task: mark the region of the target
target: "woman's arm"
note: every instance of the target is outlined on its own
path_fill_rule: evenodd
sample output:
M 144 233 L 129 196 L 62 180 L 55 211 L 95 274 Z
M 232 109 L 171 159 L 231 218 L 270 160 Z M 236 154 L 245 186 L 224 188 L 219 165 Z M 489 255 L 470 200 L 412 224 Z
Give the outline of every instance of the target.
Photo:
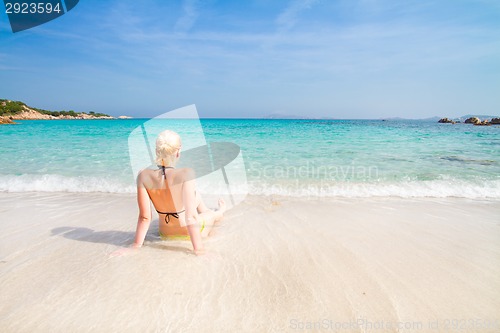
M 150 224 L 151 218 L 151 210 L 149 201 L 149 197 L 145 188 L 140 180 L 138 176 L 137 187 L 137 198 L 139 209 L 139 213 L 134 243 L 132 244 L 131 248 L 122 248 L 117 250 L 110 254 L 111 258 L 112 257 L 127 255 L 131 253 L 132 249 L 136 249 L 141 247 L 143 243 Z
M 187 169 L 184 178 L 183 186 L 182 190 L 184 206 L 185 206 L 185 216 L 186 220 L 187 228 L 193 247 L 195 254 L 199 255 L 204 253 L 204 248 L 202 242 L 200 229 L 200 225 L 198 222 L 198 216 L 196 199 L 195 194 L 195 177 L 193 169 Z
M 138 180 L 137 187 L 137 200 L 139 209 L 139 213 L 134 243 L 132 246 L 133 248 L 137 248 L 141 247 L 144 241 L 145 237 L 150 225 L 151 219 L 151 209 L 148 194 L 143 184 Z

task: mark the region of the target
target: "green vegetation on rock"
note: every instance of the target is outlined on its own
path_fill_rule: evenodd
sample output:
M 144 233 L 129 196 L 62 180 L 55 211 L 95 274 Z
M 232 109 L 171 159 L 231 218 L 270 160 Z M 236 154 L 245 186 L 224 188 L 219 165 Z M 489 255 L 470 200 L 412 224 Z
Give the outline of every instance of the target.
M 42 114 L 50 115 L 55 117 L 64 116 L 69 116 L 76 117 L 80 114 L 87 114 L 91 116 L 98 117 L 110 117 L 108 114 L 98 113 L 91 111 L 89 113 L 83 112 L 78 113 L 72 110 L 68 111 L 53 111 L 45 110 L 27 106 L 26 104 L 20 101 L 12 101 L 4 99 L 0 99 L 0 116 L 12 116 L 20 113 L 26 108 L 31 109 L 38 112 Z
M 15 114 L 20 113 L 23 109 L 23 105 L 25 105 L 24 103 L 17 101 L 9 101 L 4 99 L 0 99 L 0 116 L 14 115 Z

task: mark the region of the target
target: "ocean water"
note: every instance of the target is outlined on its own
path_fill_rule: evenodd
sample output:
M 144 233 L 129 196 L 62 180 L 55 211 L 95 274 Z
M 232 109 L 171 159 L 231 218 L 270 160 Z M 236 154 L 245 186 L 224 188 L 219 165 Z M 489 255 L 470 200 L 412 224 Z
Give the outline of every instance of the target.
M 375 196 L 422 197 L 500 198 L 500 126 L 481 127 L 463 124 L 450 125 L 419 121 L 344 120 L 275 120 L 247 119 L 201 119 L 201 125 L 207 142 L 225 141 L 237 144 L 241 149 L 247 178 L 249 194 L 306 197 L 371 197 Z M 18 125 L 0 126 L 0 192 L 96 192 L 135 193 L 134 176 L 130 162 L 128 140 L 130 133 L 148 119 L 125 120 L 92 120 L 20 121 Z M 187 120 L 165 121 L 165 127 L 174 130 L 194 125 Z

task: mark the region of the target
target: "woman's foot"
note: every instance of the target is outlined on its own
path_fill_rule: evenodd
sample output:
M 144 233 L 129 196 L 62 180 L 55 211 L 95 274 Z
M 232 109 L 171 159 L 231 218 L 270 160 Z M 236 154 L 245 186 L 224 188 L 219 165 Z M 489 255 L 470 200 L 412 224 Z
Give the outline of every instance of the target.
M 203 215 L 203 218 L 205 218 L 206 226 L 207 226 L 204 231 L 203 229 L 204 234 L 212 237 L 215 231 L 215 227 L 219 221 L 223 218 L 227 208 L 224 199 L 220 198 L 219 201 L 219 209 L 215 210 L 210 210 L 206 212 L 199 215 L 197 216 Z
M 216 211 L 219 212 L 222 214 L 224 214 L 227 208 L 226 209 L 226 204 L 223 198 L 220 198 L 218 201 L 219 209 Z
M 227 208 L 224 199 L 220 198 L 218 201 L 219 208 L 217 209 L 219 210 L 214 211 L 215 219 L 215 223 L 219 222 L 223 218 L 223 214 L 224 214 Z

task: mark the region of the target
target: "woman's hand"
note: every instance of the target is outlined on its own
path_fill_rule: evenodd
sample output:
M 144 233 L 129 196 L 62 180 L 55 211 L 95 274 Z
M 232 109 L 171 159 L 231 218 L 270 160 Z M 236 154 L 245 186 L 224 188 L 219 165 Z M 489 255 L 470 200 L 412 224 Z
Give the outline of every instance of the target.
M 130 255 L 134 253 L 138 249 L 143 246 L 135 243 L 130 246 L 131 247 L 123 248 L 119 249 L 115 251 L 110 254 L 110 257 L 116 257 Z
M 194 252 L 196 256 L 198 256 L 205 255 L 206 253 L 205 249 L 195 249 Z

